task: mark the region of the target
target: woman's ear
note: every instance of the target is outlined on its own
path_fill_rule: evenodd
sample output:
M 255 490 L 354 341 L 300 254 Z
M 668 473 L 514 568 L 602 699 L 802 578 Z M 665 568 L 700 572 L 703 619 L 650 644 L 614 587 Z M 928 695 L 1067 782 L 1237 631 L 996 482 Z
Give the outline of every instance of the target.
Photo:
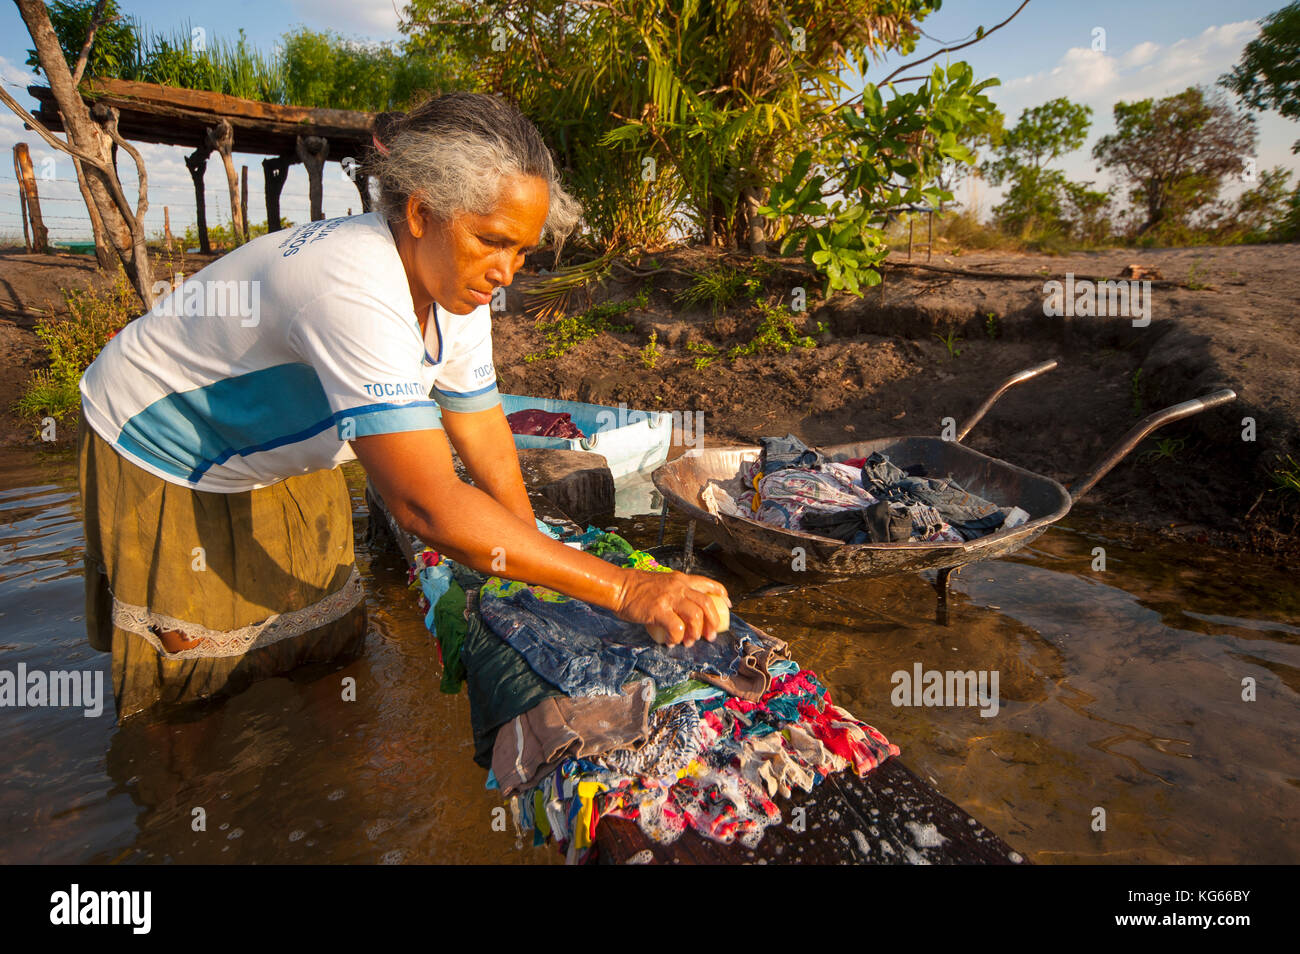
M 427 213 L 422 203 L 415 195 L 408 196 L 404 210 L 407 229 L 414 238 L 418 239 L 422 237 L 426 229 L 426 217 Z

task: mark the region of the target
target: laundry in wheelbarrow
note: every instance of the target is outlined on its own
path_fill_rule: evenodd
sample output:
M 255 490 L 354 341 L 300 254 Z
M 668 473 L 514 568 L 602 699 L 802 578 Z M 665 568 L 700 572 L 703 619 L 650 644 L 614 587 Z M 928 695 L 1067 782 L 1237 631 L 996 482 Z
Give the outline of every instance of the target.
M 737 480 L 726 484 L 711 482 L 715 496 L 727 492 L 727 484 L 738 488 L 734 503 L 752 519 L 787 529 L 821 533 L 805 523 L 809 515 L 840 514 L 868 509 L 878 503 L 878 498 L 861 486 L 861 469 L 838 462 L 824 462 L 815 469 L 793 466 L 782 468 L 763 476 L 758 461 L 742 462 Z M 900 505 L 909 511 L 912 521 L 912 532 L 908 541 L 958 542 L 963 538 L 930 508 L 918 502 L 901 501 Z M 885 542 L 869 540 L 864 529 L 864 536 L 853 542 Z
M 760 459 L 760 470 L 765 475 L 775 470 L 790 467 L 803 467 L 815 470 L 827 461 L 823 454 L 811 448 L 790 432 L 784 438 L 774 437 L 760 437 L 761 452 Z
M 518 435 L 536 436 L 569 439 L 578 439 L 586 436 L 577 425 L 572 422 L 570 413 L 564 412 L 549 412 L 538 409 L 522 409 L 506 416 L 511 432 Z
M 849 543 L 886 543 L 907 542 L 913 534 L 913 517 L 906 507 L 891 504 L 883 500 L 864 508 L 850 510 L 807 512 L 802 517 L 803 529 L 809 532 L 842 540 Z
M 912 476 L 897 466 L 885 455 L 875 452 L 868 457 L 861 470 L 861 486 L 878 499 L 908 506 L 918 503 L 935 508 L 947 523 L 966 540 L 971 540 L 992 532 L 1002 526 L 1010 511 L 967 491 L 951 478 Z
M 912 542 L 964 542 L 1024 522 L 1029 515 L 1015 506 L 1000 506 L 968 491 L 951 477 L 928 476 L 922 466 L 900 467 L 881 452 L 847 462 L 829 461 L 790 434 L 783 438 L 762 438 L 764 450 L 759 460 L 743 462 L 735 479 L 708 482 L 701 498 L 711 513 L 746 517 L 783 528 L 813 533 L 852 544 Z M 903 511 L 911 517 L 911 534 L 903 537 Z

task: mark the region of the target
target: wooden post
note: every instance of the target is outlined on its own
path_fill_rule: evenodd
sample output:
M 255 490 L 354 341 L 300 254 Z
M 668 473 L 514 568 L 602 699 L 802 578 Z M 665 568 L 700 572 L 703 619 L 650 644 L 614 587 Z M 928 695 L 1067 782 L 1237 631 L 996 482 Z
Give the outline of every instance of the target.
M 32 234 L 31 246 L 33 251 L 44 254 L 49 251 L 48 232 L 43 223 L 36 182 L 27 143 L 20 142 L 13 146 L 16 177 L 19 181 L 20 192 L 23 196 L 26 216 L 24 220 L 26 233 L 26 221 L 30 219 Z
M 207 229 L 204 184 L 204 174 L 211 149 L 205 145 L 201 145 L 193 153 L 184 159 L 190 172 L 195 187 L 197 227 L 201 253 L 207 255 L 211 251 Z
M 245 164 L 241 169 L 240 205 L 241 217 L 243 224 L 243 238 L 246 243 L 250 237 L 248 218 L 248 168 Z
M 914 220 L 909 213 L 909 230 L 908 253 L 908 260 L 912 260 L 913 248 L 913 238 Z
M 240 209 L 238 178 L 235 172 L 232 158 L 233 144 L 233 128 L 229 121 L 223 117 L 205 131 L 206 144 L 220 155 L 225 170 L 230 201 L 232 222 L 232 237 L 237 245 L 241 243 L 245 230 Z
M 18 192 L 20 207 L 20 217 L 22 221 L 25 252 L 32 253 L 32 244 L 30 235 L 25 190 L 21 187 L 22 177 L 18 155 L 18 145 L 14 146 L 14 154 L 15 179 L 20 185 Z
M 360 195 L 361 201 L 362 212 L 367 213 L 371 211 L 371 206 L 369 192 L 369 188 L 370 176 L 360 171 L 360 169 L 355 169 L 351 177 Z
M 930 208 L 928 215 L 927 263 L 931 260 L 933 248 L 933 225 L 934 209 Z
M 288 156 L 263 159 L 264 177 L 264 190 L 267 213 L 268 233 L 278 231 L 282 228 L 280 213 L 280 197 L 289 167 L 297 160 Z
M 169 207 L 164 206 L 164 235 L 166 248 L 170 252 L 173 247 L 173 237 L 170 226 Z
M 298 157 L 305 165 L 309 178 L 310 215 L 312 221 L 324 219 L 323 202 L 322 170 L 329 153 L 328 139 L 317 136 L 297 136 L 296 141 L 296 149 Z

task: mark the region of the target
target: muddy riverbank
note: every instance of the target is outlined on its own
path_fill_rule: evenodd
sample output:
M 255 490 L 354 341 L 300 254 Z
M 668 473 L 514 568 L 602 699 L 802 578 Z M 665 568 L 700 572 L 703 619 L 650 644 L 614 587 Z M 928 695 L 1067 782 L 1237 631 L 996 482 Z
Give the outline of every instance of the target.
M 1230 386 L 1238 401 L 1168 426 L 1150 437 L 1094 489 L 1079 511 L 1143 526 L 1202 545 L 1244 547 L 1283 560 L 1300 550 L 1300 493 L 1282 486 L 1300 454 L 1300 343 L 1294 333 L 1294 303 L 1300 299 L 1299 247 L 1277 245 L 1082 253 L 1059 257 L 990 252 L 912 261 L 896 254 L 883 282 L 860 299 L 841 294 L 823 301 L 816 280 L 793 259 L 778 262 L 764 284 L 771 301 L 791 301 L 795 287 L 806 288 L 808 311 L 795 315 L 795 328 L 817 345 L 728 359 L 728 349 L 753 341 L 763 315 L 744 298 L 718 311 L 680 306 L 675 297 L 690 281 L 686 275 L 718 264 L 719 253 L 685 248 L 641 259 L 644 278 L 619 270 L 585 301 L 624 300 L 646 286 L 650 304 L 619 319 L 632 327 L 580 342 L 558 358 L 528 359 L 546 347 L 533 321 L 523 313 L 523 292 L 538 281 L 535 267 L 519 274 L 508 296 L 508 309 L 494 319 L 494 347 L 500 386 L 505 391 L 642 408 L 704 413 L 705 444 L 752 442 L 760 436 L 792 431 L 811 443 L 825 444 L 896 434 L 938 434 L 946 417 L 962 422 L 998 382 L 1016 370 L 1054 357 L 1061 367 L 1008 393 L 965 441 L 974 448 L 1068 483 L 1091 467 L 1138 419 L 1156 409 Z M 9 411 L 27 376 L 45 360 L 32 328 L 40 315 L 61 313 L 59 289 L 100 281 L 88 256 L 33 256 L 12 250 L 0 254 L 0 440 L 8 447 L 34 443 L 38 430 Z M 1129 317 L 1046 316 L 1043 306 L 1047 281 L 1118 277 L 1135 262 L 1160 275 L 1144 290 L 1147 322 Z

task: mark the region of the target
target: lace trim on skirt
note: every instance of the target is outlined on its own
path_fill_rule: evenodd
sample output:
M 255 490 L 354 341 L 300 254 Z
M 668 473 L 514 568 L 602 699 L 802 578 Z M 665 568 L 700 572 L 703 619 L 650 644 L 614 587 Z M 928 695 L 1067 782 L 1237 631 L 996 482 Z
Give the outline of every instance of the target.
M 354 565 L 347 580 L 339 590 L 305 608 L 287 613 L 273 615 L 261 622 L 228 631 L 214 630 L 195 623 L 152 612 L 148 608 L 122 602 L 113 596 L 112 622 L 115 627 L 137 634 L 150 643 L 159 654 L 169 659 L 236 656 L 310 631 L 339 619 L 354 608 L 365 597 L 359 569 Z M 189 641 L 203 636 L 204 642 L 198 646 L 174 653 L 168 653 L 151 627 L 164 631 L 178 631 Z

